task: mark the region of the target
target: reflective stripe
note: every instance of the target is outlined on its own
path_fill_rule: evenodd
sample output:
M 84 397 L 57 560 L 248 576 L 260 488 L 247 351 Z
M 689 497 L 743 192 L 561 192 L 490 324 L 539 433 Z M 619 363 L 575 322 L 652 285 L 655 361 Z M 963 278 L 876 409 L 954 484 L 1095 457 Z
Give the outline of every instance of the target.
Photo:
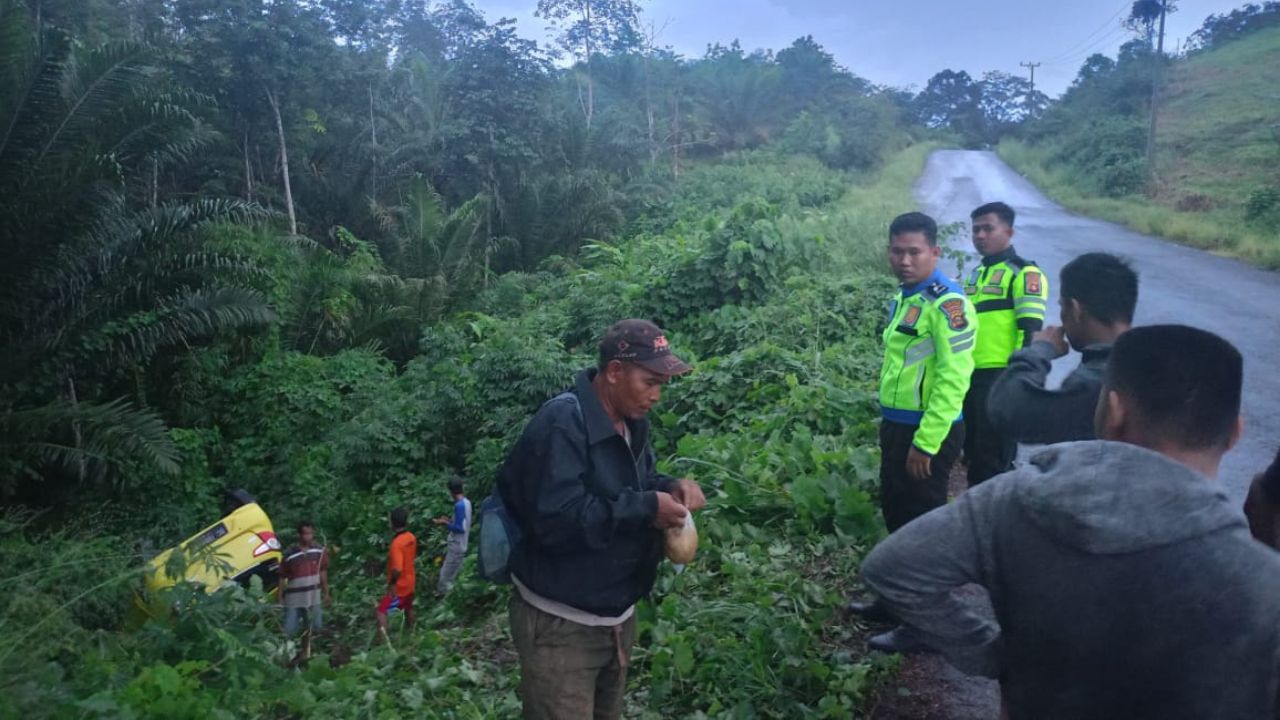
M 972 329 L 949 338 L 950 343 L 954 346 L 966 340 L 972 339 L 976 334 L 976 329 Z
M 970 340 L 962 345 L 952 345 L 952 352 L 955 353 L 962 352 L 973 348 L 974 344 L 974 340 Z
M 1010 310 L 1014 308 L 1013 300 L 1006 298 L 1001 299 L 987 300 L 976 303 L 975 310 L 980 313 L 1003 310 Z
M 1047 311 L 1047 305 L 1044 301 L 1037 298 L 1027 298 L 1018 300 L 1015 304 L 1015 314 L 1021 316 L 1032 315 L 1041 316 Z
M 910 366 L 918 363 L 933 355 L 935 351 L 934 342 L 932 338 L 927 338 L 923 341 L 907 349 L 904 354 L 904 366 Z
M 916 407 L 923 407 L 922 392 L 923 381 L 924 379 L 925 368 L 922 364 L 917 371 L 917 377 L 914 386 L 914 396 Z M 930 354 L 932 354 L 932 347 L 930 347 Z

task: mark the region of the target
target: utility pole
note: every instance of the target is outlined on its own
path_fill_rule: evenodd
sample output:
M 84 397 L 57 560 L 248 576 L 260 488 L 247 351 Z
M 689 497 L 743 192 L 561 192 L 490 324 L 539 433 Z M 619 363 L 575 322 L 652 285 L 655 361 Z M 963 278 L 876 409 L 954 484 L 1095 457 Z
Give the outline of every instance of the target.
M 1035 69 L 1043 63 L 1037 62 L 1023 62 L 1019 65 L 1030 69 L 1030 90 L 1027 96 L 1027 112 L 1029 116 L 1033 114 L 1032 109 L 1031 102 L 1035 92 Z
M 1150 120 L 1146 154 L 1149 185 L 1154 188 L 1156 177 L 1155 154 L 1155 146 L 1161 73 L 1165 58 L 1163 51 L 1165 28 L 1168 0 L 1161 0 L 1159 28 L 1156 53 L 1154 59 L 1152 92 L 1150 108 Z

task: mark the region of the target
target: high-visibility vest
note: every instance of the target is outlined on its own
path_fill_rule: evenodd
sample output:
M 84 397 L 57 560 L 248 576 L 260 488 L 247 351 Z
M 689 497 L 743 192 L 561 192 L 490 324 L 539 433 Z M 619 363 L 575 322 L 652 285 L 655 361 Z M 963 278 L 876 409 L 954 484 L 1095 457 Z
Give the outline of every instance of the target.
M 979 316 L 981 325 L 974 354 L 975 369 L 1005 368 L 1012 353 L 1025 346 L 1029 335 L 1043 326 L 1049 289 L 1048 279 L 1035 263 L 1021 258 L 1010 248 L 999 255 L 984 258 L 982 263 L 971 272 L 965 282 L 964 292 L 973 304 Z
M 918 426 L 912 443 L 922 452 L 935 454 L 950 431 L 952 424 L 960 419 L 973 368 L 973 351 L 979 326 L 978 315 L 958 283 L 936 272 L 918 286 L 902 287 L 890 305 L 888 326 L 883 333 L 885 353 L 880 380 L 880 400 L 883 418 L 889 421 Z

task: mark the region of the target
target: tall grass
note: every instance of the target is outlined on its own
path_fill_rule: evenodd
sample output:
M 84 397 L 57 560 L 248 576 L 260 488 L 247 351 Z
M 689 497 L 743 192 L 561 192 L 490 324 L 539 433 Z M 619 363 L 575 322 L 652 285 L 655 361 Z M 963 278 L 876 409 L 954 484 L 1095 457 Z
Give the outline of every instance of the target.
M 1223 207 L 1200 212 L 1179 211 L 1141 196 L 1110 198 L 1090 194 L 1083 179 L 1072 175 L 1068 165 L 1053 162 L 1054 148 L 1050 145 L 1032 146 L 1018 140 L 1003 140 L 997 148 L 999 155 L 1011 166 L 1035 184 L 1050 197 L 1074 212 L 1122 224 L 1138 232 L 1160 237 L 1222 255 L 1231 256 L 1264 268 L 1280 269 L 1280 238 L 1275 231 L 1267 232 L 1247 224 L 1240 209 Z

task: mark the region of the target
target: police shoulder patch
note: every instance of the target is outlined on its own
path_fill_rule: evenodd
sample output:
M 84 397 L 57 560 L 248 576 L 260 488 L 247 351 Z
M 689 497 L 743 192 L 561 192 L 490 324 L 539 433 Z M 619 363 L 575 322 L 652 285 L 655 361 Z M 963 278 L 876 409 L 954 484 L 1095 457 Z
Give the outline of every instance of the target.
M 964 301 L 959 299 L 951 299 L 940 303 L 939 307 L 942 311 L 947 316 L 949 327 L 954 330 L 961 330 L 968 327 L 969 321 L 965 314 Z
M 1034 270 L 1028 270 L 1024 275 L 1024 294 L 1039 295 L 1042 289 L 1042 283 L 1041 272 Z

